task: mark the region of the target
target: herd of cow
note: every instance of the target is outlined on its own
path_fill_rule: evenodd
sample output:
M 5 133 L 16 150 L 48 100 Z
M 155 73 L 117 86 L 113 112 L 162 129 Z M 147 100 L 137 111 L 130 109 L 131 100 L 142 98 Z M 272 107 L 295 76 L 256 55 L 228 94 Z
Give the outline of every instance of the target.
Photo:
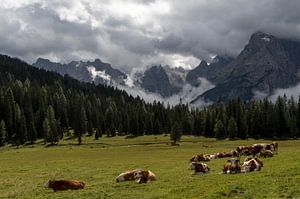
M 189 169 L 194 170 L 194 174 L 201 174 L 210 172 L 210 169 L 208 165 L 201 162 L 206 162 L 215 159 L 228 157 L 229 158 L 224 165 L 223 169 L 223 173 L 226 174 L 243 173 L 255 171 L 260 171 L 264 164 L 257 157 L 265 157 L 263 158 L 272 157 L 278 153 L 278 142 L 272 142 L 271 144 L 267 144 L 263 143 L 259 144 L 254 144 L 251 146 L 238 146 L 234 151 L 212 154 L 206 154 L 194 155 L 190 160 Z M 247 156 L 241 167 L 240 160 L 242 155 Z
M 189 169 L 194 170 L 194 174 L 200 174 L 209 173 L 210 169 L 208 165 L 201 162 L 206 162 L 215 159 L 228 157 L 229 158 L 224 165 L 223 170 L 223 174 L 233 174 L 250 172 L 255 171 L 260 171 L 264 164 L 257 157 L 263 157 L 265 158 L 274 156 L 274 154 L 278 154 L 278 142 L 273 142 L 270 144 L 254 144 L 251 146 L 238 146 L 234 151 L 212 154 L 205 154 L 195 155 L 190 159 L 189 164 Z M 155 174 L 149 170 L 135 169 L 136 170 L 127 171 L 122 173 L 116 178 L 116 182 L 133 181 L 140 183 L 146 183 L 155 180 L 156 178 Z M 85 183 L 81 181 L 75 180 L 49 180 L 45 185 L 45 187 L 53 189 L 55 191 L 59 190 L 78 189 L 82 189 L 85 187 Z M 240 159 L 243 155 L 247 156 L 241 167 Z

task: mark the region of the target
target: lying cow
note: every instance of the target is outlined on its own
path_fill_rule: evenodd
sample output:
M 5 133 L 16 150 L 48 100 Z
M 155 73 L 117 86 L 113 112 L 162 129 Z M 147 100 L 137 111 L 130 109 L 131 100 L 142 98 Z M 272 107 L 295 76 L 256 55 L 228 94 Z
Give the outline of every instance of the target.
M 72 190 L 83 189 L 85 187 L 85 183 L 81 181 L 75 180 L 49 180 L 45 185 L 46 188 L 51 188 L 55 191 L 54 192 L 58 190 L 66 190 L 70 189 Z
M 261 167 L 263 167 L 263 163 L 261 161 L 256 158 L 246 158 L 243 165 L 242 166 L 243 169 L 242 172 L 246 172 L 259 171 L 261 170 Z
M 205 164 L 197 162 L 191 162 L 189 166 L 189 169 L 194 170 L 194 174 L 193 172 L 194 175 L 207 173 L 210 172 L 210 169 L 207 164 Z
M 240 173 L 241 171 L 240 161 L 237 159 L 230 159 L 224 164 L 223 173 L 226 174 L 233 174 Z
M 122 173 L 116 178 L 116 182 L 132 181 L 135 180 L 139 183 L 144 183 L 155 180 L 156 178 L 155 174 L 149 170 L 135 169 L 136 170 L 127 171 Z
M 237 151 L 229 151 L 231 152 L 226 152 L 224 153 L 225 157 L 238 157 L 239 155 Z
M 210 155 L 206 155 L 200 154 L 201 155 L 196 155 L 192 156 L 192 159 L 191 157 L 190 162 L 198 162 L 205 161 L 203 162 L 207 161 L 210 161 Z
M 270 150 L 262 150 L 259 155 L 262 157 L 266 158 L 271 157 L 275 156 L 274 155 L 274 153 Z

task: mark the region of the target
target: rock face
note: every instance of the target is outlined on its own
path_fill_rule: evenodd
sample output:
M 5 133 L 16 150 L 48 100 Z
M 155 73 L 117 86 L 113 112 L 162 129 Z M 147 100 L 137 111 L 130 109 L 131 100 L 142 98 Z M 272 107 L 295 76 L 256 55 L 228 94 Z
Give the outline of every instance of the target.
M 133 89 L 142 90 L 160 95 L 165 98 L 171 97 L 178 98 L 188 98 L 188 102 L 196 103 L 200 101 L 209 101 L 216 102 L 221 98 L 226 101 L 233 99 L 240 98 L 243 100 L 249 100 L 253 98 L 255 92 L 259 91 L 269 95 L 277 88 L 287 88 L 295 85 L 300 82 L 300 42 L 291 40 L 278 38 L 272 35 L 260 32 L 258 32 L 252 35 L 248 43 L 242 51 L 235 59 L 227 56 L 216 56 L 210 64 L 203 60 L 194 70 L 187 71 L 182 68 L 171 68 L 168 66 L 152 66 L 145 71 L 140 73 L 136 73 L 133 79 L 124 73 L 114 68 L 109 63 L 104 63 L 98 59 L 92 62 L 74 61 L 67 64 L 54 63 L 46 59 L 39 58 L 33 65 L 36 67 L 58 72 L 63 75 L 67 74 L 79 80 L 87 82 L 94 82 L 97 84 L 102 84 L 127 86 Z
M 216 87 L 208 91 L 197 97 L 194 101 L 200 98 L 212 101 L 217 101 L 220 97 L 226 101 L 232 99 L 240 98 L 244 100 L 250 100 L 254 95 L 254 91 L 261 91 L 267 94 L 271 94 L 276 88 L 286 88 L 297 84 L 300 80 L 300 42 L 277 38 L 274 36 L 261 32 L 257 32 L 251 36 L 250 40 L 242 52 L 238 55 L 236 59 L 223 66 L 216 71 L 216 75 L 202 73 L 204 77 L 216 84 Z
M 147 91 L 150 92 L 159 94 L 163 97 L 168 97 L 180 91 L 180 87 L 177 85 L 172 85 L 170 81 L 169 77 L 166 72 L 162 66 L 152 66 L 152 67 L 145 71 L 144 74 L 140 80 L 140 87 L 141 87 Z
M 200 83 L 199 78 L 199 77 L 203 77 L 209 80 L 209 81 L 216 82 L 219 76 L 222 75 L 221 71 L 223 70 L 226 65 L 228 65 L 232 60 L 233 62 L 233 58 L 225 56 L 216 56 L 210 64 L 208 65 L 206 61 L 202 60 L 199 66 L 190 71 L 189 72 L 186 77 L 186 81 L 190 84 L 194 86 L 199 86 Z
M 116 69 L 112 68 L 110 64 L 106 63 L 103 63 L 100 59 L 96 59 L 92 62 L 88 61 L 87 62 L 81 61 L 73 61 L 67 64 L 54 63 L 46 59 L 39 58 L 33 66 L 47 70 L 57 72 L 63 75 L 67 74 L 81 81 L 88 82 L 94 82 L 97 84 L 103 84 L 114 85 L 119 84 L 124 85 L 127 78 L 126 74 Z

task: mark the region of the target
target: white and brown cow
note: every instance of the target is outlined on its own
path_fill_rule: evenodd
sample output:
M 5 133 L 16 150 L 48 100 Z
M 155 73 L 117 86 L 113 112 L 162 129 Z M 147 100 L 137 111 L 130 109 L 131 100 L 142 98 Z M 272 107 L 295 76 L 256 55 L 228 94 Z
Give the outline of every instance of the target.
M 138 182 L 139 183 L 147 183 L 147 182 L 155 180 L 156 178 L 155 174 L 149 170 L 135 169 L 136 170 L 127 171 L 122 173 L 116 178 L 116 182 L 132 181 L 134 180 Z
M 229 159 L 224 165 L 223 169 L 223 173 L 226 174 L 234 174 L 239 173 L 241 172 L 241 168 L 239 159 Z
M 244 162 L 242 166 L 243 170 L 242 168 L 242 172 L 246 172 L 259 171 L 261 170 L 261 167 L 263 167 L 263 163 L 261 161 L 256 158 L 249 158 L 247 157 Z
M 208 173 L 210 172 L 210 169 L 207 164 L 196 162 L 191 162 L 189 166 L 189 169 L 194 170 L 194 174 L 193 172 L 194 175 Z

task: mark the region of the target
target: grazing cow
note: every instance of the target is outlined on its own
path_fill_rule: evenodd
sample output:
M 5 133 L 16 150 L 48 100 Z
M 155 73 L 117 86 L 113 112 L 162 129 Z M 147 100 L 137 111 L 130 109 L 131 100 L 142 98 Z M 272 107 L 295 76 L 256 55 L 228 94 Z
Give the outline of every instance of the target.
M 230 159 L 224 164 L 223 173 L 226 174 L 233 174 L 240 173 L 241 171 L 240 161 L 237 159 Z
M 245 160 L 243 165 L 242 166 L 243 169 L 242 172 L 246 172 L 259 171 L 261 170 L 261 167 L 263 167 L 263 163 L 259 160 L 256 158 L 251 158 L 247 157 Z
M 263 150 L 260 152 L 260 156 L 266 158 L 275 156 L 274 155 L 274 153 L 270 150 Z
M 136 170 L 127 171 L 123 173 L 122 173 L 116 178 L 116 182 L 132 181 L 135 180 L 139 183 L 144 183 L 155 180 L 156 178 L 155 174 L 149 170 L 135 169 Z
M 85 183 L 81 181 L 75 180 L 49 180 L 45 185 L 46 188 L 51 188 L 55 191 L 54 192 L 58 190 L 64 190 L 73 189 L 71 190 L 83 189 L 85 187 Z
M 210 172 L 210 169 L 207 164 L 200 163 L 196 162 L 191 162 L 189 166 L 189 169 L 194 170 L 194 174 L 193 172 L 194 175 L 198 174 L 202 174 Z
M 191 157 L 190 162 L 198 162 L 205 161 L 203 162 L 210 161 L 210 157 L 209 156 L 211 155 L 207 155 L 199 154 L 201 155 L 196 155 L 192 156 L 192 159 Z

